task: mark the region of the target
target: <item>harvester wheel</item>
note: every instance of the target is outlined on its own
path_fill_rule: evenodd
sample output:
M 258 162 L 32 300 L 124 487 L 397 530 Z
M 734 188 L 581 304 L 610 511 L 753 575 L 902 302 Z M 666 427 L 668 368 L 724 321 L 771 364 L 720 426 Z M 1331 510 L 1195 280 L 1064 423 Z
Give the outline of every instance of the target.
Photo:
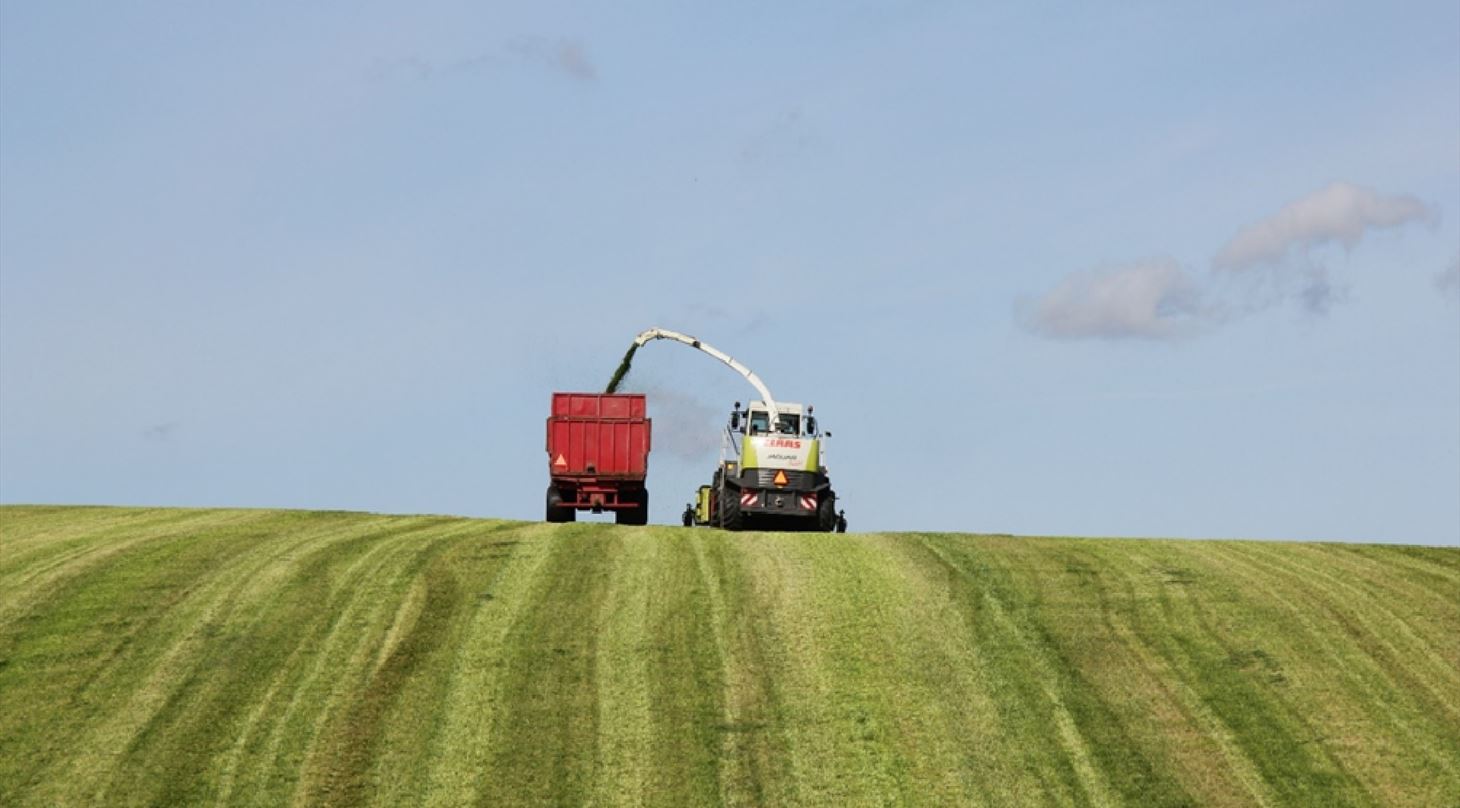
M 576 522 L 576 510 L 570 507 L 563 507 L 561 495 L 555 487 L 548 486 L 546 496 L 546 513 L 545 520 L 550 523 L 559 523 Z
M 826 532 L 832 532 L 837 526 L 837 516 L 835 504 L 835 494 L 828 490 L 820 499 L 817 512 L 817 523 L 820 530 Z
M 738 490 L 724 486 L 719 491 L 718 503 L 719 509 L 719 528 L 730 531 L 738 531 L 744 528 L 744 515 L 741 510 Z

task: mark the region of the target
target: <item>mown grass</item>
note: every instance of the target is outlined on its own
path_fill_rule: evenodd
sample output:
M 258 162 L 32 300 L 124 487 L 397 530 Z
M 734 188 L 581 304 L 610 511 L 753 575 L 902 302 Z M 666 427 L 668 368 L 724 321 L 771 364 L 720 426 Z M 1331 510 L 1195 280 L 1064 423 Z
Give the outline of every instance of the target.
M 120 804 L 751 805 L 1460 805 L 1460 550 L 1356 545 L 1049 539 L 933 534 L 794 535 L 307 512 L 0 507 L 0 805 Z

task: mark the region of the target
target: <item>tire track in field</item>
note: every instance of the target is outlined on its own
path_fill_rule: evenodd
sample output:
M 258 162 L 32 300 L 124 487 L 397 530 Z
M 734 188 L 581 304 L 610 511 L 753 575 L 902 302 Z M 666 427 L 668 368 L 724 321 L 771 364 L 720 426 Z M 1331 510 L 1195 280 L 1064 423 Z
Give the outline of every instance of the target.
M 304 778 L 306 802 L 316 805 L 352 805 L 375 801 L 376 787 L 370 772 L 377 758 L 387 712 L 403 692 L 408 679 L 424 664 L 428 655 L 440 648 L 453 620 L 466 604 L 465 594 L 437 549 L 449 542 L 450 536 L 437 536 L 419 550 L 406 568 L 408 576 L 420 575 L 425 599 L 391 648 L 389 632 L 382 642 L 383 659 L 371 671 L 320 748 L 312 755 Z
M 742 543 L 726 534 L 694 535 L 691 540 L 695 562 L 706 589 L 709 620 L 722 671 L 723 693 L 719 727 L 722 731 L 718 750 L 722 762 L 718 772 L 718 795 L 722 804 L 733 806 L 793 803 L 797 801 L 781 695 L 770 673 L 769 649 L 777 644 L 776 630 L 757 605 L 756 578 L 749 567 Z
M 318 609 L 326 582 L 317 565 L 287 563 L 296 554 L 316 544 L 325 544 L 314 557 L 328 551 L 332 536 L 326 519 L 323 531 L 310 530 L 288 514 L 254 527 L 267 529 L 263 540 L 251 546 L 248 554 L 229 566 L 241 573 L 219 592 L 221 585 L 197 594 L 199 612 L 178 614 L 178 621 L 197 628 L 181 637 L 165 652 L 139 695 L 143 700 L 126 725 L 132 727 L 125 754 L 112 768 L 111 781 L 123 775 L 136 783 L 135 770 L 155 772 L 142 780 L 156 789 L 146 800 L 170 803 L 196 800 L 197 790 L 181 790 L 186 782 L 205 784 L 207 793 L 215 794 L 218 769 L 233 744 L 235 734 L 244 732 L 252 702 L 267 690 L 268 674 L 289 657 L 310 624 L 321 619 Z M 238 544 L 255 539 L 252 533 L 232 538 Z M 283 566 L 282 575 L 270 575 L 270 569 Z M 270 586 L 282 577 L 283 586 Z
M 610 527 L 581 524 L 555 530 L 542 573 L 531 590 L 523 593 L 525 603 L 507 633 L 493 699 L 501 706 L 490 715 L 488 758 L 478 805 L 582 804 L 592 791 L 598 729 L 596 667 L 597 641 L 596 626 L 607 592 L 612 536 Z
M 56 524 L 56 514 L 29 514 L 28 518 L 12 516 L 7 508 L 0 522 L 0 569 L 0 586 L 11 595 L 24 592 L 26 582 L 57 567 L 68 563 L 80 554 L 98 551 L 97 540 L 117 529 L 137 522 L 141 514 L 125 510 L 107 511 L 95 516 L 90 511 L 66 514 L 69 518 L 64 524 Z M 178 519 L 177 513 L 164 514 L 163 521 Z
M 914 800 L 923 804 L 1005 805 L 1030 800 L 1034 793 L 1052 801 L 1059 792 L 1046 790 L 1046 772 L 1032 778 L 1021 756 L 1009 754 L 1012 738 L 1025 730 L 1000 707 L 998 693 L 1003 684 L 996 652 L 979 637 L 994 626 L 984 618 L 976 589 L 936 544 L 944 538 L 931 534 L 866 536 L 868 565 L 887 581 L 891 623 L 886 653 L 897 681 L 905 683 L 893 690 L 896 702 L 909 703 L 909 720 L 903 728 L 906 747 L 917 751 L 910 756 Z M 1040 709 L 1038 704 L 1020 703 L 1019 709 Z M 931 786 L 920 794 L 924 782 Z
M 18 574 L 27 576 L 53 567 L 56 554 L 71 554 L 78 550 L 94 550 L 96 540 L 120 528 L 139 526 L 149 518 L 162 523 L 198 515 L 203 512 L 174 509 L 82 508 L 63 507 L 36 509 L 0 506 L 0 573 L 0 582 L 13 589 L 16 583 L 11 577 Z
M 1437 648 L 1451 671 L 1460 671 L 1460 564 L 1446 565 L 1442 560 L 1450 558 L 1460 559 L 1460 553 L 1434 548 L 1403 547 L 1397 548 L 1378 548 L 1394 550 L 1383 558 L 1370 551 L 1376 548 L 1342 546 L 1342 556 L 1346 562 L 1356 566 L 1373 586 L 1387 592 L 1401 593 L 1418 592 L 1419 596 L 1407 597 L 1413 618 L 1427 627 L 1428 631 L 1421 631 Z
M 1351 689 L 1361 694 L 1352 703 L 1369 717 L 1369 727 L 1391 726 L 1392 731 L 1378 737 L 1370 731 L 1359 737 L 1341 736 L 1332 745 L 1321 739 L 1317 745 L 1330 755 L 1366 760 L 1375 753 L 1374 744 L 1384 742 L 1380 760 L 1365 765 L 1369 780 L 1386 795 L 1412 791 L 1414 779 L 1433 779 L 1437 771 L 1445 774 L 1436 786 L 1460 795 L 1460 745 L 1455 742 L 1456 726 L 1436 726 L 1428 688 L 1401 687 L 1413 678 L 1403 671 L 1396 676 L 1395 661 L 1371 630 L 1355 621 L 1349 613 L 1353 604 L 1314 584 L 1307 574 L 1259 557 L 1258 548 L 1243 546 L 1214 547 L 1211 552 L 1247 570 L 1251 577 L 1267 581 L 1264 590 L 1268 598 L 1283 604 L 1294 620 L 1305 628 L 1315 649 L 1321 642 L 1331 661 L 1336 661 Z M 1450 737 L 1448 743 L 1422 745 L 1401 756 L 1390 739 L 1434 734 L 1437 729 Z M 1326 724 L 1339 729 L 1342 712 L 1334 699 L 1328 696 L 1317 702 L 1333 716 Z M 1333 659 L 1335 629 L 1341 630 L 1350 647 L 1344 657 Z M 1313 605 L 1304 607 L 1279 592 L 1305 597 Z M 1411 756 L 1425 761 L 1423 765 L 1410 764 Z M 1318 657 L 1291 651 L 1295 658 Z M 1410 769 L 1409 784 L 1400 770 Z M 1315 730 L 1315 738 L 1325 735 Z
M 263 774 L 281 768 L 295 773 L 289 781 L 297 780 L 300 760 L 282 760 L 279 749 L 300 705 L 318 691 L 315 686 L 331 663 L 342 626 L 349 626 L 357 606 L 385 609 L 385 599 L 360 599 L 361 585 L 399 563 L 391 553 L 436 525 L 399 522 L 383 528 L 378 524 L 346 520 L 316 538 L 323 546 L 298 544 L 290 549 L 293 564 L 281 567 L 269 581 L 277 590 L 317 579 L 330 589 L 315 605 L 315 615 L 298 629 L 292 649 L 270 675 L 242 721 L 234 741 L 219 765 L 218 800 L 226 803 L 242 779 L 250 793 L 269 794 L 281 802 L 284 795 Z M 276 599 L 278 592 L 260 591 L 254 602 L 265 603 Z M 244 766 L 246 758 L 262 764 L 252 769 Z M 305 726 L 315 727 L 312 716 Z M 343 568 L 331 574 L 332 567 Z
M 552 584 L 545 577 L 554 542 L 560 538 L 558 528 L 539 523 L 512 525 L 512 531 L 498 540 L 508 554 L 503 565 L 491 579 L 484 582 L 477 596 L 482 605 L 465 628 L 461 649 L 444 700 L 440 746 L 443 751 L 431 761 L 423 802 L 438 806 L 459 806 L 487 802 L 491 791 L 492 728 L 507 705 L 498 699 L 505 689 L 500 680 L 508 641 L 530 604 L 531 593 Z
M 1437 548 L 1411 547 L 1377 548 L 1390 552 L 1375 556 L 1372 546 L 1337 545 L 1329 546 L 1298 545 L 1294 548 L 1312 554 L 1320 554 L 1332 564 L 1354 571 L 1368 586 L 1387 592 L 1404 595 L 1407 600 L 1419 607 L 1452 609 L 1460 592 L 1460 569 L 1442 563 L 1450 554 L 1460 557 L 1460 553 Z
M 1203 599 L 1184 592 L 1181 600 L 1188 616 L 1179 623 L 1199 628 L 1211 647 L 1204 649 L 1187 634 L 1173 635 L 1177 648 L 1197 666 L 1206 697 L 1264 773 L 1263 778 L 1281 801 L 1319 800 L 1328 805 L 1373 804 L 1375 799 L 1369 784 L 1355 775 L 1348 760 L 1326 740 L 1325 733 L 1302 702 L 1309 688 L 1297 675 L 1331 676 L 1332 665 L 1301 671 L 1292 669 L 1297 662 L 1316 663 L 1332 650 L 1317 643 L 1332 635 L 1314 619 L 1321 616 L 1286 595 L 1294 590 L 1271 586 L 1278 578 L 1248 552 L 1254 543 L 1203 542 L 1191 552 L 1203 559 L 1215 585 L 1222 587 Z M 1372 664 L 1372 659 L 1348 656 L 1335 661 L 1349 684 L 1369 688 L 1352 664 Z M 1264 602 L 1267 611 L 1286 612 L 1291 622 L 1263 621 Z M 1243 609 L 1234 615 L 1227 602 Z M 1291 631 L 1295 623 L 1303 632 Z
M 1062 692 L 1060 661 L 1050 656 L 1052 650 L 1046 638 L 1040 636 L 1033 618 L 1008 583 L 999 581 L 1006 573 L 995 569 L 985 561 L 977 569 L 967 566 L 969 559 L 949 552 L 946 546 L 935 543 L 926 536 L 919 536 L 924 545 L 969 586 L 969 595 L 976 609 L 974 613 L 975 629 L 988 637 L 989 630 L 997 630 L 1000 637 L 992 642 L 1012 645 L 1023 652 L 1020 664 L 1022 675 L 1004 671 L 1007 683 L 1020 693 L 1020 702 L 1044 713 L 1053 724 L 1055 743 L 1065 753 L 1061 762 L 1074 776 L 1062 785 L 1071 787 L 1078 800 L 1099 806 L 1114 805 L 1116 801 L 1110 785 L 1097 767 L 1087 738 L 1083 736 Z M 1042 788 L 1051 795 L 1060 792 L 1041 772 Z M 1002 703 L 1006 722 L 1013 718 L 1009 710 L 1018 708 L 1014 704 Z M 992 625 L 984 628 L 979 617 L 986 617 Z M 977 558 L 972 546 L 963 549 Z
M 1015 757 L 1006 753 L 1008 728 L 1001 717 L 996 695 L 997 682 L 988 650 L 977 642 L 976 607 L 965 579 L 927 544 L 926 537 L 879 536 L 871 541 L 891 560 L 888 572 L 897 578 L 900 595 L 895 600 L 903 637 L 916 638 L 916 667 L 904 674 L 917 681 L 925 704 L 944 706 L 922 720 L 942 730 L 937 734 L 942 760 L 933 764 L 945 770 L 944 777 L 957 779 L 944 790 L 953 792 L 960 804 L 1002 806 L 1016 803 L 1020 794 L 1034 792 L 1037 786 Z
M 1294 785 L 1324 766 L 1348 774 L 1325 747 L 1313 752 L 1310 747 L 1319 739 L 1307 715 L 1284 688 L 1300 674 L 1281 662 L 1302 657 L 1296 649 L 1312 635 L 1293 636 L 1292 625 L 1281 620 L 1277 613 L 1298 607 L 1289 601 L 1269 602 L 1255 596 L 1252 578 L 1239 575 L 1233 564 L 1216 559 L 1208 543 L 1196 542 L 1185 554 L 1186 566 L 1177 571 L 1188 583 L 1159 590 L 1164 624 L 1139 630 L 1162 660 L 1179 667 L 1208 712 L 1263 784 L 1253 791 L 1269 803 L 1282 805 L 1295 800 Z M 1314 778 L 1326 788 L 1343 780 Z M 1305 750 L 1294 760 L 1284 759 L 1290 750 Z M 1321 798 L 1325 803 L 1343 803 L 1330 795 Z
M 386 806 L 418 802 L 429 786 L 431 764 L 454 751 L 445 734 L 443 709 L 460 665 L 461 653 L 477 613 L 489 607 L 490 601 L 480 598 L 480 587 L 487 581 L 495 580 L 513 555 L 514 540 L 501 538 L 512 531 L 512 524 L 498 523 L 489 530 L 476 529 L 454 542 L 439 561 L 454 575 L 464 594 L 464 601 L 439 644 L 410 679 L 392 709 L 375 767 L 382 774 L 375 802 Z
M 1423 584 L 1440 594 L 1445 600 L 1449 600 L 1460 585 L 1460 555 L 1453 547 L 1359 544 L 1334 545 L 1346 554 L 1375 561 L 1382 561 L 1385 565 L 1410 574 L 1401 577 L 1411 582 Z
M 1174 587 L 1185 596 L 1185 588 L 1202 580 L 1191 580 L 1185 568 L 1172 567 L 1170 554 L 1161 557 L 1146 554 L 1137 546 L 1128 556 L 1129 565 L 1122 570 L 1100 556 L 1101 569 L 1118 580 L 1127 604 L 1125 610 L 1107 605 L 1112 598 L 1102 575 L 1094 580 L 1103 615 L 1112 634 L 1119 638 L 1135 659 L 1135 668 L 1142 673 L 1148 691 L 1160 693 L 1195 734 L 1190 744 L 1163 733 L 1164 742 L 1178 747 L 1171 752 L 1174 774 L 1199 796 L 1198 803 L 1211 805 L 1238 804 L 1275 805 L 1279 802 L 1265 781 L 1256 763 L 1194 685 L 1200 674 L 1162 640 L 1184 629 L 1172 619 L 1169 607 L 1141 609 L 1142 601 L 1168 602 L 1167 588 Z M 1192 743 L 1212 746 L 1217 754 L 1201 754 L 1202 750 L 1189 748 Z
M 10 561 L 16 562 L 16 571 L 0 578 L 0 590 L 7 594 L 0 602 L 0 627 L 12 622 L 33 609 L 69 579 L 84 575 L 89 571 L 122 558 L 136 547 L 172 539 L 172 532 L 157 533 L 159 528 L 181 529 L 192 525 L 209 526 L 223 522 L 220 516 L 239 516 L 228 512 L 151 510 L 139 513 L 124 510 L 112 515 L 104 527 L 90 521 L 82 521 L 68 526 L 80 535 L 63 539 L 47 539 L 54 542 L 74 542 L 75 546 L 43 561 L 25 563 L 25 558 L 19 554 Z
M 723 776 L 723 737 L 750 729 L 726 723 L 726 649 L 717 634 L 710 593 L 714 585 L 701 566 L 691 538 L 684 542 L 654 541 L 657 546 L 651 569 L 641 651 L 651 702 L 646 730 L 648 761 L 643 793 L 634 801 L 682 805 L 710 804 L 719 801 Z M 625 543 L 648 539 L 645 530 L 614 531 Z M 600 681 L 610 673 L 611 666 L 603 657 L 596 672 Z M 611 769 L 598 771 L 597 777 L 612 778 L 616 774 Z M 629 720 L 631 716 L 611 715 L 615 722 Z
M 1206 735 L 1216 743 L 1231 775 L 1242 784 L 1244 793 L 1257 805 L 1280 805 L 1291 799 L 1279 793 L 1280 784 L 1272 783 L 1271 766 L 1266 757 L 1275 751 L 1270 747 L 1254 746 L 1248 719 L 1252 708 L 1219 698 L 1228 691 L 1245 698 L 1246 683 L 1227 681 L 1212 683 L 1209 671 L 1225 652 L 1220 638 L 1209 625 L 1201 625 L 1196 596 L 1188 586 L 1163 587 L 1155 591 L 1156 615 L 1132 615 L 1128 628 L 1153 659 L 1152 670 L 1171 670 L 1173 686 L 1181 692 L 1181 702 L 1187 706 Z M 1197 574 L 1210 582 L 1203 594 L 1215 592 L 1225 583 L 1220 577 L 1207 577 L 1211 571 L 1198 565 Z M 1179 580 L 1190 580 L 1191 568 Z
M 348 674 L 363 665 L 371 639 L 394 605 L 389 594 L 401 585 L 401 571 L 414 548 L 410 545 L 430 526 L 424 525 L 411 529 L 389 529 L 352 537 L 342 544 L 361 553 L 332 576 L 320 613 L 322 618 L 299 646 L 298 666 L 281 669 L 282 682 L 294 681 L 281 711 L 260 713 L 271 720 L 253 734 L 257 739 L 245 747 L 246 754 L 261 763 L 254 771 L 243 770 L 239 776 L 256 782 L 255 788 L 270 788 L 276 799 L 282 802 L 283 792 L 293 794 L 295 802 L 302 800 L 303 773 L 310 754 L 334 711 L 356 683 Z M 346 554 L 341 548 L 329 548 L 306 565 L 322 577 Z M 290 772 L 287 784 L 270 784 L 265 777 L 270 770 Z
M 1188 579 L 1152 576 L 1150 565 L 1139 563 L 1145 542 L 1123 542 L 1120 553 L 1101 552 L 1099 547 L 1081 542 L 1067 542 L 1037 551 L 1064 568 L 1063 576 L 1031 576 L 1054 602 L 1047 607 L 1085 616 L 1080 622 L 1047 619 L 1057 645 L 1069 647 L 1067 667 L 1074 672 L 1076 701 L 1085 688 L 1110 717 L 1081 722 L 1103 767 L 1119 787 L 1123 799 L 1170 805 L 1272 805 L 1273 799 L 1254 764 L 1192 686 L 1192 673 L 1175 665 L 1151 639 L 1177 629 L 1163 622 L 1154 630 L 1145 624 L 1160 617 L 1141 611 L 1158 598 L 1157 588 L 1192 585 Z M 1134 766 L 1118 751 L 1129 746 L 1144 763 Z M 1112 737 L 1108 728 L 1120 728 Z
M 1439 661 L 1439 669 L 1458 682 L 1451 689 L 1460 691 L 1460 577 L 1450 580 L 1409 563 L 1409 552 L 1429 548 L 1399 548 L 1402 553 L 1391 556 L 1397 563 L 1386 567 L 1381 559 L 1365 554 L 1355 553 L 1344 547 L 1344 552 L 1330 554 L 1338 567 L 1350 572 L 1358 579 L 1356 583 L 1369 592 L 1369 596 L 1379 602 L 1404 608 L 1395 615 L 1405 622 L 1416 640 L 1428 646 Z M 1395 574 L 1401 570 L 1406 574 Z
M 1411 684 L 1431 693 L 1431 706 L 1450 718 L 1452 724 L 1460 725 L 1460 705 L 1446 695 L 1460 693 L 1460 673 L 1423 634 L 1413 621 L 1419 611 L 1411 610 L 1407 619 L 1388 604 L 1391 600 L 1330 571 L 1332 567 L 1343 562 L 1344 557 L 1328 552 L 1313 556 L 1314 548 L 1298 546 L 1286 554 L 1274 554 L 1269 548 L 1253 547 L 1254 554 L 1264 557 L 1268 563 L 1290 572 L 1293 580 L 1302 582 L 1311 591 L 1323 595 L 1331 609 L 1348 611 L 1356 623 L 1369 633 L 1385 650 L 1394 667 L 1409 676 L 1408 666 L 1400 660 L 1418 661 L 1428 668 L 1428 675 L 1414 675 Z M 1373 612 L 1394 631 L 1376 625 L 1367 616 Z M 1456 612 L 1460 614 L 1460 588 L 1450 602 Z M 1328 582 L 1327 586 L 1315 586 L 1313 575 Z M 1451 635 L 1451 643 L 1460 643 L 1460 637 Z M 1412 596 L 1404 599 L 1404 603 L 1414 605 Z M 1337 596 L 1338 589 L 1350 596 Z
M 1383 686 L 1365 691 L 1372 697 L 1364 701 L 1379 703 L 1389 701 L 1383 694 L 1406 692 L 1436 696 L 1428 686 L 1401 688 L 1397 684 L 1415 678 L 1399 665 L 1397 657 L 1402 656 L 1387 639 L 1386 633 L 1372 627 L 1355 610 L 1361 605 L 1384 608 L 1375 597 L 1360 592 L 1357 599 L 1334 594 L 1333 588 L 1345 588 L 1331 576 L 1307 567 L 1300 567 L 1265 554 L 1261 547 L 1222 547 L 1226 558 L 1245 567 L 1252 575 L 1266 579 L 1271 583 L 1266 589 L 1268 597 L 1284 603 L 1294 616 L 1300 619 L 1314 636 L 1330 639 L 1334 633 L 1328 628 L 1337 625 L 1360 653 L 1354 656 L 1368 665 L 1383 681 Z M 1299 606 L 1287 597 L 1278 596 L 1276 592 L 1289 592 L 1305 596 L 1318 610 Z M 1317 573 L 1334 583 L 1328 587 L 1316 585 L 1311 577 Z M 1412 711 L 1416 717 L 1434 715 L 1433 710 L 1416 708 Z M 1318 623 L 1314 620 L 1315 610 L 1320 616 L 1335 621 Z M 1451 706 L 1440 710 L 1440 714 L 1451 714 L 1455 709 Z M 1384 710 L 1384 715 L 1394 717 L 1393 710 Z M 1406 731 L 1414 731 L 1411 724 Z
M 77 734 L 65 740 L 61 775 L 45 783 L 38 793 L 43 796 L 55 788 L 83 794 L 95 794 L 133 736 L 123 733 L 115 711 L 127 696 L 149 687 L 156 657 L 180 634 L 203 629 L 188 617 L 204 606 L 206 597 L 247 571 L 209 561 L 238 559 L 246 549 L 228 546 L 225 533 L 198 538 L 171 534 L 131 544 L 132 549 L 109 565 L 89 565 L 86 571 L 70 579 L 34 608 L 51 613 L 75 613 L 88 633 L 97 635 L 98 648 L 57 672 L 67 691 L 69 705 L 81 708 L 94 703 L 111 710 L 106 717 L 85 727 L 66 725 Z M 210 522 L 235 526 L 248 523 L 229 512 L 218 512 Z M 172 528 L 200 529 L 196 518 Z M 115 586 L 119 601 L 98 598 Z M 133 612 L 117 614 L 116 606 L 133 606 Z M 160 563 L 161 558 L 172 562 L 172 567 Z M 46 603 L 66 605 L 47 609 Z
M 273 788 L 276 802 L 312 805 L 337 799 L 341 792 L 359 796 L 359 763 L 351 749 L 342 746 L 342 738 L 355 731 L 351 719 L 374 722 L 373 707 L 360 708 L 362 696 L 372 685 L 371 674 L 399 612 L 440 546 L 471 523 L 436 517 L 349 540 L 365 549 L 356 561 L 330 576 L 328 602 L 315 651 L 288 675 L 299 678 L 285 708 L 258 742 L 264 764 L 248 776 Z M 270 783 L 265 779 L 270 770 L 292 772 L 288 783 Z M 389 693 L 399 692 L 394 679 L 384 683 Z M 333 554 L 321 554 L 326 570 Z M 373 735 L 355 736 L 362 743 Z
M 808 804 L 831 804 L 857 798 L 893 803 L 902 801 L 902 761 L 891 743 L 896 735 L 896 716 L 889 713 L 879 691 L 879 672 L 871 658 L 878 656 L 877 630 L 880 593 L 846 588 L 842 593 L 856 592 L 856 609 L 847 597 L 832 598 L 832 590 L 853 585 L 860 567 L 842 558 L 826 559 L 823 545 L 792 534 L 749 534 L 728 536 L 749 560 L 756 601 L 750 612 L 766 614 L 778 646 L 767 650 L 770 677 L 784 693 L 787 766 L 793 774 L 796 799 Z
M 654 768 L 652 718 L 656 694 L 650 680 L 649 658 L 656 639 L 651 634 L 653 592 L 664 590 L 663 570 L 665 555 L 676 550 L 667 543 L 652 540 L 648 530 L 624 527 L 614 531 L 618 551 L 613 555 L 603 610 L 599 616 L 598 649 L 596 662 L 597 734 L 595 741 L 593 792 L 588 801 L 599 805 L 621 805 L 647 802 Z
M 963 574 L 935 545 L 917 550 L 918 536 L 861 535 L 847 538 L 756 537 L 756 585 L 772 592 L 751 613 L 770 615 L 780 629 L 772 679 L 790 707 L 792 765 L 803 802 L 879 800 L 900 804 L 968 804 L 976 801 L 1069 804 L 1088 800 L 1051 717 L 1056 708 L 1012 661 L 1027 662 L 1015 636 L 989 614 L 983 602 L 985 577 Z M 992 709 L 978 710 L 982 692 L 989 692 Z M 1008 772 L 1014 775 L 991 788 L 981 778 L 999 779 Z

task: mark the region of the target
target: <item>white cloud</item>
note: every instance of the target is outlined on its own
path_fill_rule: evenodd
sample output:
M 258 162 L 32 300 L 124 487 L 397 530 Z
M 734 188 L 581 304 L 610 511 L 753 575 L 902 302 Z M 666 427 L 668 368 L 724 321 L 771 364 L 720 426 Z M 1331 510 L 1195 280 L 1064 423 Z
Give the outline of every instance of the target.
M 1053 338 L 1166 339 L 1188 335 L 1199 329 L 1204 318 L 1201 293 L 1190 277 L 1172 258 L 1159 258 L 1095 271 L 1074 273 L 1067 276 L 1053 289 L 1025 308 L 1024 317 L 1026 326 L 1037 333 Z
M 1304 250 L 1324 244 L 1338 242 L 1349 248 L 1356 246 L 1368 230 L 1398 227 L 1405 224 L 1435 218 L 1435 211 L 1411 195 L 1387 196 L 1372 190 L 1344 182 L 1337 182 L 1287 205 L 1273 215 L 1245 227 L 1219 250 L 1213 261 L 1215 268 L 1238 269 L 1280 262 L 1295 248 Z
M 1040 299 L 1022 306 L 1023 323 L 1030 330 L 1050 338 L 1166 339 L 1186 336 L 1292 300 L 1312 315 L 1323 315 L 1348 297 L 1347 286 L 1309 253 L 1312 248 L 1335 242 L 1354 248 L 1370 230 L 1396 227 L 1437 218 L 1436 211 L 1411 195 L 1387 196 L 1350 183 L 1337 182 L 1287 205 L 1275 214 L 1240 230 L 1212 259 L 1212 271 L 1197 280 L 1170 258 L 1159 258 L 1095 271 L 1071 273 Z M 1434 279 L 1440 293 L 1460 299 L 1460 260 Z

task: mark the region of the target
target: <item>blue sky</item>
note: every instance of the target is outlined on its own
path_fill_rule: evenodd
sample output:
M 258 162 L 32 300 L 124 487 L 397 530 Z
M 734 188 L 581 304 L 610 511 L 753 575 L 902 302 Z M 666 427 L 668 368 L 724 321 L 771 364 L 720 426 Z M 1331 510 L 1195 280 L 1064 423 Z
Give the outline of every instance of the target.
M 634 333 L 655 325 L 692 332 L 748 363 L 782 399 L 809 401 L 832 432 L 828 463 L 854 530 L 929 529 L 1045 534 L 1342 539 L 1460 544 L 1460 5 L 1432 4 L 1009 5 L 891 4 L 582 7 L 547 4 L 29 4 L 0 2 L 0 501 L 329 508 L 540 518 L 547 474 L 542 425 L 553 389 L 600 390 Z M 641 352 L 630 385 L 650 392 L 657 429 L 650 479 L 654 521 L 670 522 L 713 468 L 717 431 L 731 402 L 751 395 L 736 375 L 683 347 L 658 342 Z

